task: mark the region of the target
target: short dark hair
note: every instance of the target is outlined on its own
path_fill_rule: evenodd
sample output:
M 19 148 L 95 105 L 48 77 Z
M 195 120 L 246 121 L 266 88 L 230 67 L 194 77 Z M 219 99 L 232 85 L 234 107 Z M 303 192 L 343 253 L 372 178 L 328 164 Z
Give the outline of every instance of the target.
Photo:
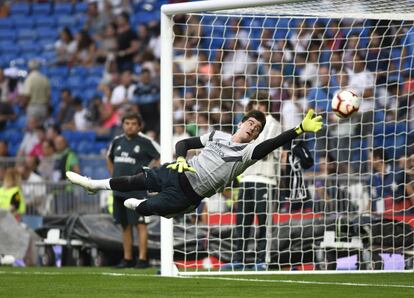
M 374 148 L 372 151 L 372 156 L 377 159 L 382 159 L 380 160 L 386 161 L 388 160 L 388 156 L 386 152 L 383 148 Z
M 253 118 L 260 122 L 262 126 L 260 132 L 262 132 L 265 126 L 266 122 L 266 117 L 264 113 L 260 111 L 256 110 L 249 110 L 244 116 L 241 121 L 242 123 L 246 121 L 250 118 Z
M 124 122 L 127 118 L 128 120 L 132 119 L 136 119 L 139 125 L 142 125 L 143 123 L 142 118 L 140 114 L 136 112 L 127 112 L 123 115 L 122 119 L 122 123 L 124 123 Z

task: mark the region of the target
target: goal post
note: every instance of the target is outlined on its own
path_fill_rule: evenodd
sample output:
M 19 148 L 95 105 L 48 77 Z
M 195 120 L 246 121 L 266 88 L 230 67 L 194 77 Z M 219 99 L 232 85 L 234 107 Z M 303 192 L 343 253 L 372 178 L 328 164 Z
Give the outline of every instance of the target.
M 258 212 L 258 204 L 238 219 L 241 204 L 248 204 L 239 193 L 247 193 L 247 181 L 235 181 L 218 196 L 207 200 L 193 213 L 171 219 L 161 218 L 161 272 L 162 276 L 217 274 L 274 274 L 280 272 L 374 272 L 382 270 L 414 270 L 414 193 L 411 202 L 407 193 L 414 177 L 410 170 L 414 165 L 414 153 L 412 148 L 414 108 L 414 71 L 414 2 L 407 0 L 388 1 L 318 0 L 212 0 L 163 5 L 161 9 L 161 163 L 168 162 L 174 159 L 174 141 L 187 136 L 197 136 L 216 128 L 233 134 L 244 112 L 265 94 L 268 101 L 267 112 L 277 120 L 282 130 L 288 129 L 303 117 L 304 112 L 311 107 L 324 117 L 325 129 L 316 135 L 308 135 L 302 140 L 316 163 L 309 169 L 300 169 L 301 159 L 291 154 L 293 150 L 286 148 L 275 153 L 275 187 L 270 185 L 266 195 L 266 207 Z M 348 119 L 336 119 L 329 105 L 333 95 L 339 89 L 352 89 L 362 100 L 360 111 Z M 243 229 L 249 215 L 252 219 L 246 233 Z M 384 181 L 378 178 L 382 168 L 385 172 Z M 242 254 L 242 262 L 236 257 Z

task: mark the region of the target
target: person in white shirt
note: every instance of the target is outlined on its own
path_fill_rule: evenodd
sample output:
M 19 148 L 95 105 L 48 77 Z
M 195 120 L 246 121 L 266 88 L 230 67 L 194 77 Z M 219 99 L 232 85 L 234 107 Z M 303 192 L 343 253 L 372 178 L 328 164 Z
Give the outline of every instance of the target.
M 279 170 L 280 151 L 277 149 L 245 170 L 241 176 L 239 193 L 237 203 L 237 214 L 235 236 L 235 248 L 234 263 L 246 263 L 246 259 L 243 253 L 248 251 L 248 241 L 255 214 L 258 216 L 258 232 L 254 233 L 256 245 L 256 258 L 254 262 L 258 266 L 265 266 L 266 248 L 266 225 L 271 206 L 271 202 L 275 195 L 275 189 L 278 184 L 280 168 Z M 257 142 L 264 141 L 280 134 L 282 130 L 281 124 L 271 115 L 268 113 L 269 107 L 268 93 L 264 92 L 259 92 L 253 97 L 258 99 L 252 103 L 252 107 L 260 111 L 266 115 L 266 125 L 257 139 Z

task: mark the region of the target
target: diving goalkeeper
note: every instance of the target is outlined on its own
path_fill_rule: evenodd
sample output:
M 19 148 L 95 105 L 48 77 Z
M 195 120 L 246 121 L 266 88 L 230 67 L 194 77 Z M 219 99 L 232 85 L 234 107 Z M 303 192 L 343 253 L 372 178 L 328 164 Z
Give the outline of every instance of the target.
M 238 130 L 232 135 L 220 131 L 216 131 L 197 137 L 193 137 L 177 142 L 176 147 L 177 160 L 172 163 L 167 163 L 155 169 L 144 168 L 142 173 L 131 176 L 123 176 L 100 180 L 94 180 L 69 171 L 65 174 L 72 183 L 82 186 L 89 192 L 95 192 L 99 190 L 115 190 L 124 192 L 136 190 L 147 190 L 159 193 L 149 199 L 143 198 L 130 198 L 123 203 L 127 208 L 131 209 L 144 216 L 157 215 L 169 218 L 178 214 L 190 212 L 200 204 L 201 200 L 223 190 L 228 183 L 244 172 L 244 170 L 277 148 L 289 142 L 304 132 L 318 132 L 322 127 L 322 116 L 313 117 L 315 111 L 309 110 L 303 121 L 295 128 L 288 130 L 277 136 L 259 143 L 254 142 L 263 129 L 266 123 L 265 115 L 261 111 L 253 110 L 246 113 L 238 126 Z M 199 154 L 187 161 L 185 157 L 189 149 L 202 149 Z

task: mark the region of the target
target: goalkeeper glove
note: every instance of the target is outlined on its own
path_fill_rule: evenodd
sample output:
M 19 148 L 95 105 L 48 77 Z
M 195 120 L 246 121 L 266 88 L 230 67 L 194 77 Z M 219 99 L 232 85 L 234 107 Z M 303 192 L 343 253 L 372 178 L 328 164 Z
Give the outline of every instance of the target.
M 322 116 L 317 116 L 313 118 L 312 118 L 314 114 L 314 110 L 310 109 L 303 120 L 295 129 L 296 133 L 299 135 L 303 133 L 304 132 L 316 132 L 320 130 L 322 128 L 323 124 L 322 120 Z
M 177 158 L 176 162 L 171 164 L 166 167 L 173 170 L 177 170 L 180 174 L 181 173 L 185 171 L 189 171 L 194 173 L 196 172 L 194 168 L 188 165 L 185 158 L 181 156 Z

